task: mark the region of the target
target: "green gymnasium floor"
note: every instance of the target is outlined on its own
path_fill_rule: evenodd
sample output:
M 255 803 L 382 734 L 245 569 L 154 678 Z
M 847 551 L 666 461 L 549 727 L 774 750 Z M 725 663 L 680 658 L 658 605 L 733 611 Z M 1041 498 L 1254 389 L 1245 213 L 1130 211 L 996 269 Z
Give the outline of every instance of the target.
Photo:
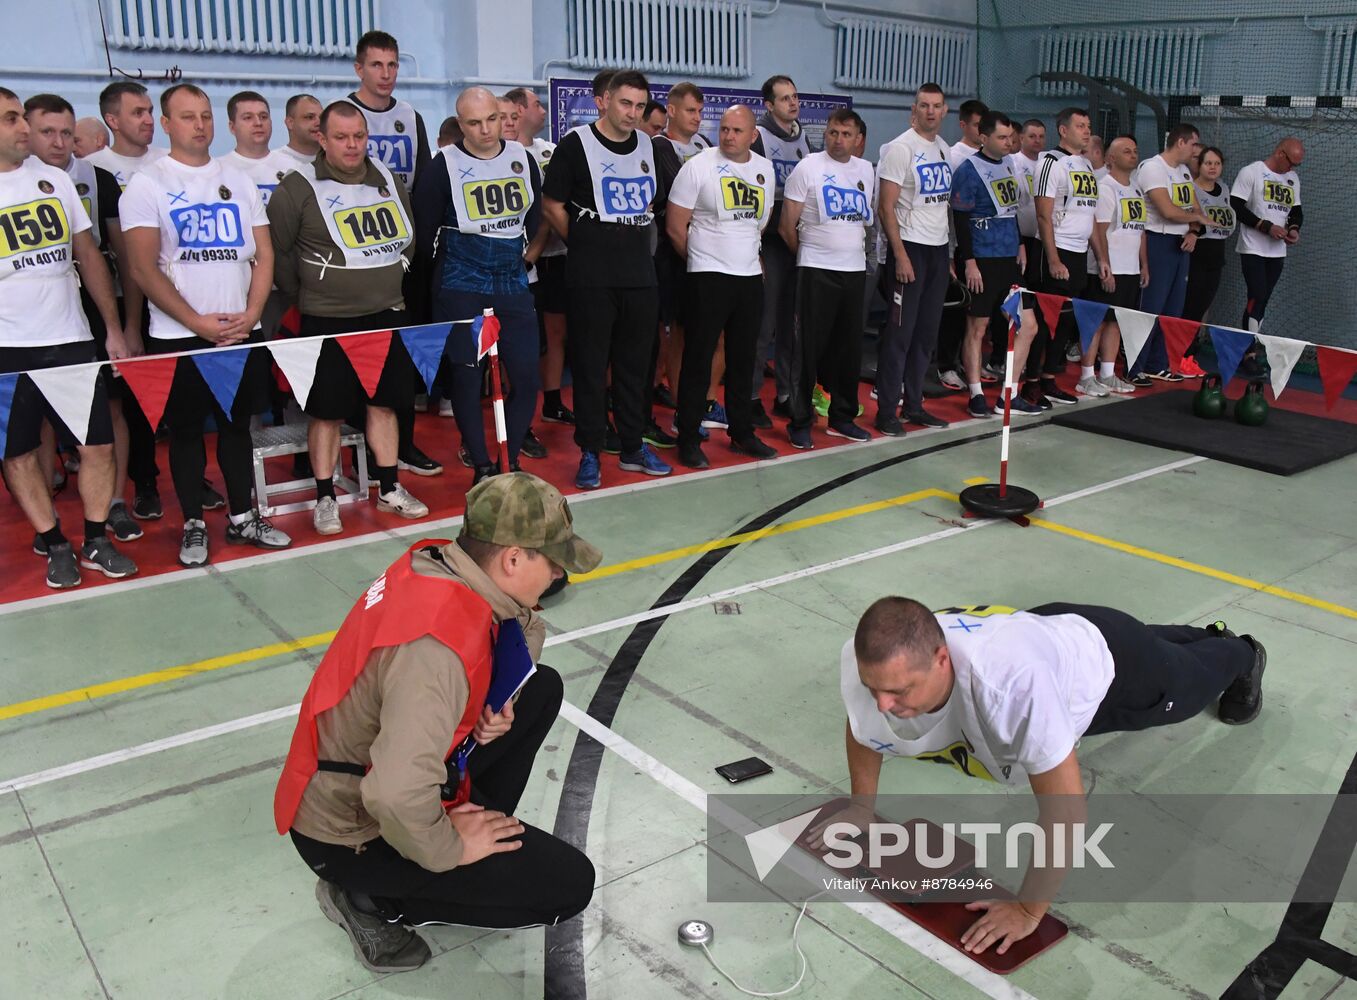
M 1349 504 L 1357 456 L 1287 479 L 1040 424 L 1016 434 L 1014 478 L 1048 500 L 1034 527 L 961 521 L 953 495 L 968 479 L 991 476 L 999 450 L 993 421 L 601 493 L 575 503 L 578 529 L 605 549 L 605 567 L 547 608 L 555 637 L 543 658 L 565 676 L 567 705 L 540 758 L 519 816 L 550 830 L 560 820 L 584 830 L 600 882 L 579 931 L 426 929 L 435 958 L 417 973 L 369 975 L 313 900 L 314 878 L 271 824 L 272 788 L 309 672 L 352 601 L 416 535 L 382 533 L 227 565 L 206 575 L 95 589 L 63 603 L 0 609 L 0 998 L 137 998 L 540 997 L 603 998 L 738 997 L 700 954 L 676 945 L 677 922 L 698 915 L 717 924 L 716 956 L 741 983 L 770 992 L 793 981 L 792 906 L 706 903 L 703 794 L 729 790 L 712 766 L 757 753 L 776 771 L 740 790 L 789 794 L 846 787 L 837 663 L 840 646 L 871 599 L 900 592 L 934 605 L 1068 600 L 1117 605 L 1149 621 L 1201 623 L 1224 617 L 1235 631 L 1257 633 L 1271 651 L 1263 716 L 1235 730 L 1206 715 L 1171 730 L 1086 739 L 1080 749 L 1086 780 L 1100 791 L 1335 793 L 1353 768 L 1357 744 L 1357 525 Z M 881 998 L 1220 996 L 1279 933 L 1287 905 L 1058 905 L 1072 934 L 1009 978 L 993 976 L 882 908 L 812 903 L 800 935 L 811 969 L 795 996 Z M 1328 966 L 1357 967 L 1357 906 L 1334 906 L 1314 947 L 1280 996 L 1357 998 L 1357 985 Z M 1004 793 L 950 770 L 902 760 L 885 769 L 883 791 Z M 606 742 L 595 780 L 570 762 L 585 725 Z

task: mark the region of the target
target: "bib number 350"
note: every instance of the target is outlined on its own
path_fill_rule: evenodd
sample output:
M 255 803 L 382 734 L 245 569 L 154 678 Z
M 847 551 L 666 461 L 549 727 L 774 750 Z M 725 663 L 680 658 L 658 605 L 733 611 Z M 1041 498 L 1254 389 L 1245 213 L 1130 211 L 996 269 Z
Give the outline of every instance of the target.
M 171 212 L 170 217 L 177 231 L 180 246 L 186 248 L 239 247 L 244 245 L 239 209 L 234 203 L 194 204 Z
M 631 178 L 604 178 L 601 185 L 607 211 L 614 215 L 640 215 L 647 211 L 655 192 L 655 182 L 653 178 L 646 176 Z

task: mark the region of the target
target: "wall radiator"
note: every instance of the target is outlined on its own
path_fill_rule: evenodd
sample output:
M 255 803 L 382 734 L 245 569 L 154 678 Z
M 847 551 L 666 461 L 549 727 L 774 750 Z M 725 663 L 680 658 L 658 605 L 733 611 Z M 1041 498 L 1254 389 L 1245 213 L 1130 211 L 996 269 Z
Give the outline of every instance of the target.
M 1189 95 L 1199 93 L 1205 32 L 1195 29 L 1149 29 L 1123 32 L 1101 31 L 1067 32 L 1052 30 L 1041 37 L 1039 53 L 1041 72 L 1075 72 L 1093 77 L 1104 76 L 1115 77 L 1149 93 L 1161 95 Z M 1037 93 L 1042 96 L 1075 96 L 1085 93 L 1079 84 L 1038 82 Z
M 359 36 L 378 25 L 379 0 L 99 0 L 105 3 L 105 21 L 110 44 L 121 49 L 165 51 L 188 51 L 352 57 Z
M 750 46 L 751 14 L 749 4 L 740 0 L 568 0 L 567 19 L 570 66 L 581 69 L 623 68 L 660 73 L 689 74 L 718 78 L 741 78 L 750 76 Z
M 1351 95 L 1357 92 L 1357 24 L 1340 25 L 1325 29 L 1325 47 L 1319 93 L 1325 95 Z
M 837 86 L 910 93 L 924 83 L 935 82 L 949 95 L 974 93 L 976 79 L 976 48 L 974 31 L 869 17 L 852 17 L 838 22 L 835 59 L 835 82 Z

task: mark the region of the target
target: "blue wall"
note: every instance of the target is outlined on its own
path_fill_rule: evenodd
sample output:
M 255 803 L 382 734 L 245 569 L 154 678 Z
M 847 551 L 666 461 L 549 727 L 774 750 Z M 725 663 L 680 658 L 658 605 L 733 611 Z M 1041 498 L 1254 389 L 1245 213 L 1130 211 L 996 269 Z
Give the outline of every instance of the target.
M 512 85 L 540 83 L 544 73 L 560 76 L 591 76 L 559 62 L 567 56 L 566 0 L 382 0 L 379 26 L 397 36 L 402 46 L 401 96 L 415 104 L 433 132 L 449 112 L 456 93 L 471 81 L 483 81 L 500 93 Z M 43 90 L 59 93 L 71 100 L 80 116 L 97 113 L 97 93 L 109 80 L 98 14 L 98 2 L 110 13 L 118 8 L 118 0 L 46 0 L 42 4 L 9 1 L 4 4 L 6 37 L 25 40 L 22 48 L 8 45 L 2 82 L 24 97 Z M 297 91 L 313 92 L 324 102 L 350 91 L 354 83 L 351 60 L 344 58 L 112 50 L 112 64 L 130 72 L 142 71 L 154 97 L 165 85 L 162 74 L 174 64 L 209 93 L 218 109 L 216 153 L 232 148 L 223 110 L 227 96 L 246 87 L 263 92 L 275 109 L 275 145 L 283 144 L 282 104 Z M 772 15 L 754 20 L 752 72 L 747 79 L 694 79 L 698 84 L 757 88 L 769 74 L 787 73 L 807 92 L 833 92 L 834 29 L 825 19 L 816 0 L 781 0 Z M 856 0 L 829 4 L 831 14 L 924 15 L 974 26 L 976 0 Z M 852 95 L 868 123 L 870 149 L 901 131 L 907 122 L 908 95 L 867 92 Z M 774 0 L 759 0 L 754 9 L 772 10 Z M 656 81 L 671 83 L 681 78 L 656 74 Z

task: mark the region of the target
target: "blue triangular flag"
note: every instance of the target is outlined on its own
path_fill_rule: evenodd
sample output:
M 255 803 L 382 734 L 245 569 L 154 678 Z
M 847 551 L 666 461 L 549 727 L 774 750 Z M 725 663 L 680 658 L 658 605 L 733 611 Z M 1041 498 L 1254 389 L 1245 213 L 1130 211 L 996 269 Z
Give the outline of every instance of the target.
M 234 402 L 250 353 L 249 349 L 212 351 L 192 355 L 193 360 L 204 380 L 227 416 L 231 416 Z
M 423 380 L 427 390 L 431 391 L 452 325 L 451 323 L 440 323 L 402 328 L 398 331 L 407 352 Z
M 1228 384 L 1234 376 L 1244 353 L 1253 342 L 1253 337 L 1241 331 L 1225 329 L 1207 326 L 1217 358 L 1217 364 L 1223 384 Z
M 1014 327 L 1021 327 L 1021 303 L 1022 299 L 1021 292 L 1015 290 L 1003 301 L 1002 308 Z
M 1080 336 L 1081 348 L 1087 353 L 1105 318 L 1108 306 L 1102 303 L 1075 298 L 1072 301 L 1073 310 Z
M 13 399 L 19 373 L 0 374 L 0 457 L 4 456 L 7 443 L 8 426 L 12 409 Z

